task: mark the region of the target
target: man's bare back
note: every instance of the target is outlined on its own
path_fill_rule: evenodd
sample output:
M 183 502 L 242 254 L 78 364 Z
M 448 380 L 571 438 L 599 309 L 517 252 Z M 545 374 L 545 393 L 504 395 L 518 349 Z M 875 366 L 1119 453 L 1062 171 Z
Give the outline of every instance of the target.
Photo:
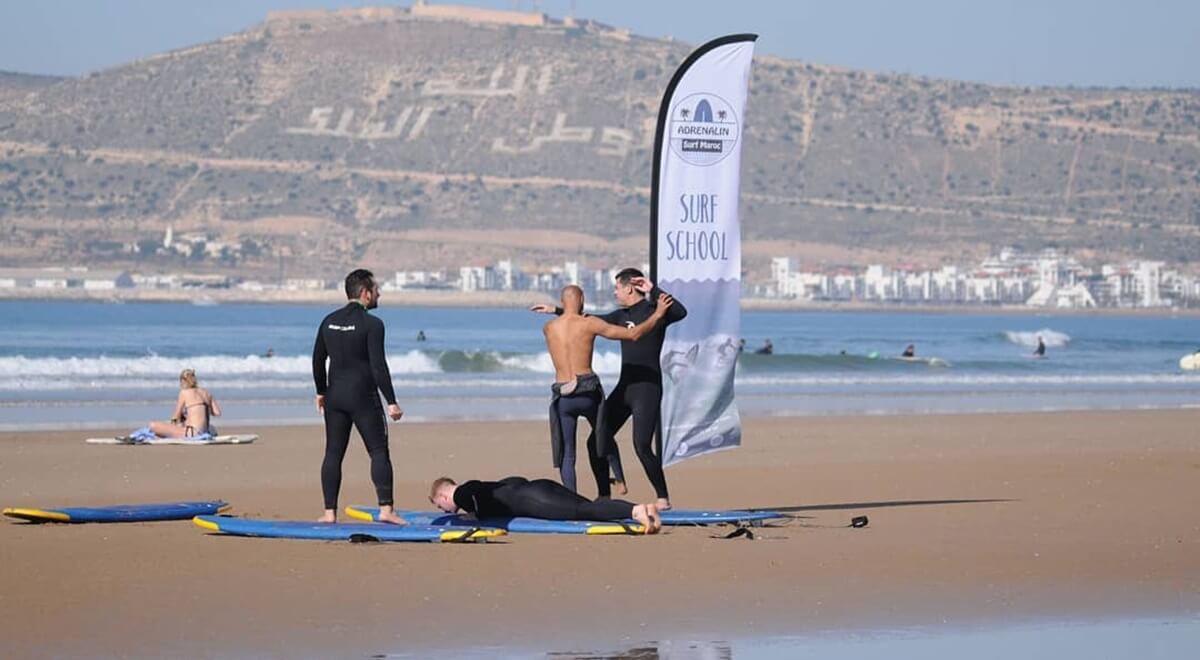
M 611 325 L 598 318 L 583 315 L 583 293 L 579 287 L 572 285 L 563 289 L 561 297 L 563 315 L 545 324 L 543 332 L 555 369 L 555 380 L 559 383 L 570 383 L 580 376 L 593 373 L 592 362 L 595 338 L 599 336 L 615 340 L 629 339 L 635 341 L 655 326 L 673 302 L 665 293 L 660 297 L 654 314 L 641 324 L 630 328 Z

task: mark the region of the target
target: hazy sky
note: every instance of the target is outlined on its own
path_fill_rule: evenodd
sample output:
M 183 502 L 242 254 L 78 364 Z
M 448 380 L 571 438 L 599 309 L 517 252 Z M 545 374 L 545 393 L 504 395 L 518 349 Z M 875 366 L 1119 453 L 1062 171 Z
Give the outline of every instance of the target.
M 1200 3 L 1193 0 L 1013 0 L 637 0 L 541 0 L 540 9 L 559 18 L 569 13 L 628 28 L 645 36 L 668 36 L 695 43 L 721 34 L 746 31 L 760 33 L 759 52 L 825 64 L 1003 84 L 1036 85 L 1200 87 Z M 343 0 L 0 0 L 0 70 L 65 75 L 74 75 L 114 66 L 140 57 L 214 39 L 260 22 L 269 9 L 409 4 L 405 2 Z M 535 3 L 530 0 L 459 0 L 459 4 L 531 10 Z

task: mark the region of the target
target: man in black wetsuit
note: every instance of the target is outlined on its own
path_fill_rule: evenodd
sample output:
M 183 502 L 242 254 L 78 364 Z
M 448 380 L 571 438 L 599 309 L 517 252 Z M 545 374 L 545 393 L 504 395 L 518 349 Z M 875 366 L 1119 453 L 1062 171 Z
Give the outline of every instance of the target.
M 448 477 L 441 477 L 432 483 L 430 501 L 441 510 L 451 514 L 461 510 L 481 519 L 504 517 L 526 517 L 553 520 L 614 521 L 632 518 L 641 523 L 649 534 L 657 533 L 661 527 L 659 512 L 655 504 L 634 504 L 630 502 L 605 498 L 592 501 L 551 480 L 541 479 L 531 481 L 522 477 L 510 477 L 497 481 L 468 481 L 460 485 Z
M 405 524 L 393 511 L 393 471 L 389 453 L 387 419 L 379 397 L 380 392 L 388 403 L 386 416 L 397 422 L 404 413 L 397 404 L 384 350 L 384 323 L 367 311 L 377 307 L 380 295 L 379 288 L 371 271 L 359 269 L 350 273 L 345 280 L 345 290 L 350 303 L 325 317 L 320 324 L 314 345 L 312 370 L 317 392 L 316 407 L 325 419 L 326 447 L 321 472 L 325 511 L 319 522 L 335 522 L 342 475 L 341 465 L 348 445 L 352 425 L 358 429 L 371 459 L 371 477 L 376 489 L 381 519 L 391 523 Z
M 671 508 L 668 490 L 662 466 L 661 449 L 654 441 L 658 432 L 662 394 L 662 379 L 660 357 L 667 326 L 686 317 L 687 309 L 676 299 L 659 324 L 637 341 L 621 340 L 622 362 L 619 382 L 605 400 L 605 419 L 601 426 L 612 438 L 629 418 L 633 417 L 633 444 L 639 459 L 656 493 L 658 508 L 664 510 Z M 637 269 L 626 267 L 615 276 L 614 296 L 620 308 L 598 317 L 607 322 L 633 328 L 653 315 L 658 297 L 662 292 Z M 610 450 L 618 454 L 618 459 L 612 462 L 617 483 L 624 482 L 616 442 L 610 442 Z M 531 310 L 546 313 L 562 312 L 546 305 L 536 305 Z M 603 484 L 600 497 L 608 496 L 611 491 Z

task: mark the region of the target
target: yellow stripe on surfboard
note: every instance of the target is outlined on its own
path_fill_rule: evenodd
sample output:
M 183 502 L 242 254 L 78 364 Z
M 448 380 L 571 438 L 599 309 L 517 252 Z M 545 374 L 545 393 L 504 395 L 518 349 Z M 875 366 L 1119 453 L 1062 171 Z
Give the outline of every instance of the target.
M 60 512 L 26 508 L 5 508 L 2 513 L 6 516 L 12 517 L 35 522 L 70 522 L 70 515 Z
M 645 530 L 644 526 L 639 524 L 619 525 L 592 525 L 587 528 L 586 534 L 593 535 L 626 534 L 633 532 L 639 534 L 644 534 Z
M 197 516 L 192 519 L 192 522 L 199 527 L 211 531 L 220 531 L 220 528 L 218 524 L 211 521 L 202 519 L 201 517 Z
M 440 540 L 444 542 L 463 540 L 469 534 L 469 540 L 484 540 L 506 535 L 508 532 L 502 529 L 493 528 L 469 529 L 446 531 L 441 533 Z
M 367 512 L 352 506 L 348 506 L 344 508 L 344 512 L 351 518 L 369 522 L 377 522 L 371 514 Z

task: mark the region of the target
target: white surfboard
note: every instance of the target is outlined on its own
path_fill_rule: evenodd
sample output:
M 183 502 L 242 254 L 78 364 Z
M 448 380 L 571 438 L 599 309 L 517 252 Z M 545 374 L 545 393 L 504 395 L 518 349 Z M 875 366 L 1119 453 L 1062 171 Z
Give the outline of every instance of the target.
M 259 436 L 255 435 L 244 434 L 242 435 L 222 435 L 207 439 L 183 438 L 158 438 L 142 442 L 131 442 L 122 437 L 92 438 L 85 439 L 88 444 L 109 445 L 171 445 L 194 446 L 223 445 L 249 444 L 255 442 Z
M 920 363 L 925 364 L 931 367 L 948 367 L 949 363 L 945 360 L 939 357 L 914 357 L 901 356 L 894 359 L 900 361 L 914 363 Z
M 1179 361 L 1180 368 L 1184 370 L 1196 370 L 1200 369 L 1200 350 L 1198 352 L 1183 356 Z

